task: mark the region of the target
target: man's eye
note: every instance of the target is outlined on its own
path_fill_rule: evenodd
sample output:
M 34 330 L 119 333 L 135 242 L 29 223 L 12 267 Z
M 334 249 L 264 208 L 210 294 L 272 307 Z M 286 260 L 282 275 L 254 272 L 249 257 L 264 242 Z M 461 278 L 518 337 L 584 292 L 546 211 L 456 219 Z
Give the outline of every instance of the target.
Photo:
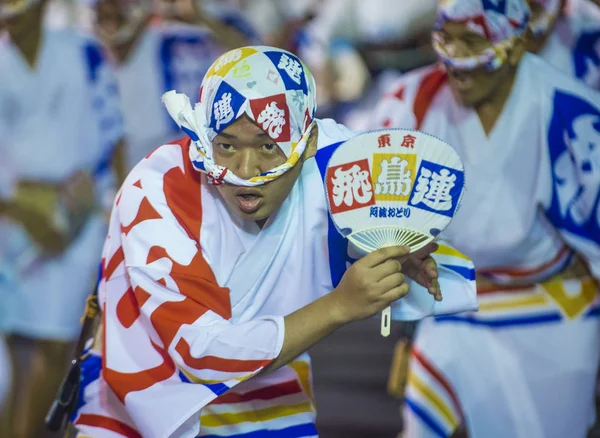
M 234 149 L 233 145 L 229 144 L 222 143 L 218 143 L 217 147 L 218 146 L 221 149 L 225 151 L 233 151 Z
M 264 151 L 269 152 L 275 152 L 277 148 L 277 145 L 275 144 L 264 144 L 262 147 Z

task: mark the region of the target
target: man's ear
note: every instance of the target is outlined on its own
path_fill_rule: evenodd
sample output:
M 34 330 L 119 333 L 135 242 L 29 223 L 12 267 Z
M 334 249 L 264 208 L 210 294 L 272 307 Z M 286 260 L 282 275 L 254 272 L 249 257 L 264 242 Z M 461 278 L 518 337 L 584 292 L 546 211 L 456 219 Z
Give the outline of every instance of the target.
M 312 129 L 308 139 L 306 148 L 303 154 L 303 162 L 315 156 L 317 151 L 318 139 L 318 126 L 315 122 Z

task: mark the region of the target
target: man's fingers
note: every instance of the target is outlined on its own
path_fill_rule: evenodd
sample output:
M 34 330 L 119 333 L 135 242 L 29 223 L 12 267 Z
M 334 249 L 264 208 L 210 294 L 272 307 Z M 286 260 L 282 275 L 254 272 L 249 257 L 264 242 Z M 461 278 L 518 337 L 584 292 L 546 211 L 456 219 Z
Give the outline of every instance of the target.
M 383 294 L 392 289 L 401 285 L 405 283 L 405 278 L 403 274 L 396 272 L 380 280 L 377 284 L 381 289 Z
M 402 298 L 408 294 L 409 290 L 409 286 L 406 282 L 401 285 L 393 288 L 384 294 L 383 298 L 387 305 L 388 305 L 395 301 Z
M 390 259 L 399 258 L 406 255 L 410 253 L 410 246 L 392 246 L 379 249 L 367 255 L 363 258 L 364 262 L 369 267 L 374 267 L 381 264 L 386 261 Z
M 431 281 L 431 285 L 429 286 L 428 291 L 431 295 L 433 295 L 435 300 L 438 301 L 442 301 L 443 298 L 441 292 L 439 282 L 437 279 L 435 279 Z
M 429 278 L 434 279 L 438 277 L 438 274 L 437 265 L 435 261 L 432 257 L 428 257 L 424 262 L 423 264 L 423 268 L 425 272 Z
M 391 259 L 386 261 L 379 265 L 375 266 L 372 270 L 374 276 L 374 280 L 379 281 L 395 273 L 398 273 L 402 271 L 402 266 L 400 262 L 396 259 Z
M 424 259 L 432 253 L 436 251 L 437 250 L 439 246 L 436 242 L 431 242 L 426 245 L 420 249 L 414 252 L 411 256 L 412 257 L 419 259 Z

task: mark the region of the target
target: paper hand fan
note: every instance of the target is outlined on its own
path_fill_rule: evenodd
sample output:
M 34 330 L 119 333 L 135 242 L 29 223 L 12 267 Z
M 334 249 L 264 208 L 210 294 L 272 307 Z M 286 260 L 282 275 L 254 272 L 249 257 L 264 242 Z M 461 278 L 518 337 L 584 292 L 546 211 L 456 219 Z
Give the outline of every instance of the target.
M 341 144 L 332 154 L 326 170 L 326 188 L 329 210 L 332 220 L 340 233 L 347 238 L 354 248 L 363 255 L 387 246 L 406 245 L 414 252 L 437 238 L 450 222 L 460 204 L 465 182 L 463 165 L 458 155 L 452 147 L 438 138 L 418 131 L 399 129 L 388 129 L 362 133 Z M 391 309 L 387 307 L 382 314 L 381 334 L 388 337 L 390 330 Z

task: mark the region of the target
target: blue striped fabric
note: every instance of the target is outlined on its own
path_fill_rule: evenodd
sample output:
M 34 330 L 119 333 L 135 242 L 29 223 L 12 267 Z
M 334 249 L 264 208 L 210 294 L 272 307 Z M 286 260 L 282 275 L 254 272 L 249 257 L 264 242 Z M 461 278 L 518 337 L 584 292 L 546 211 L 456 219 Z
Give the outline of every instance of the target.
M 404 401 L 408 408 L 430 428 L 435 434 L 441 438 L 447 438 L 449 435 L 445 433 L 443 427 L 421 406 L 415 401 L 408 397 L 405 397 Z
M 231 435 L 225 435 L 229 438 L 298 438 L 319 436 L 317 430 L 313 423 L 307 423 L 299 425 L 293 426 L 287 428 L 276 430 L 270 430 L 264 429 L 241 434 Z M 210 435 L 208 436 L 204 436 L 201 438 L 224 438 L 219 435 Z

